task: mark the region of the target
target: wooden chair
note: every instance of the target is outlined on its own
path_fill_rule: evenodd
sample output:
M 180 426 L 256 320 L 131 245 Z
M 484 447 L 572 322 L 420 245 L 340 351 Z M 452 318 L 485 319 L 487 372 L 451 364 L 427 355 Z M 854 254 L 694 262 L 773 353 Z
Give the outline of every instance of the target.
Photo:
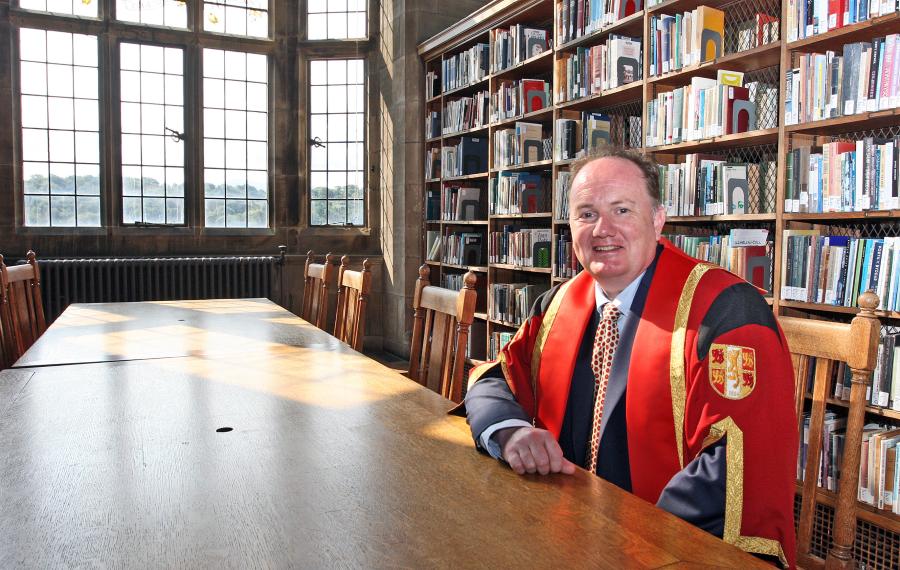
M 429 285 L 430 268 L 423 264 L 419 270 L 413 302 L 414 314 L 410 361 L 407 376 L 457 403 L 462 399 L 463 374 L 470 327 L 474 318 L 476 302 L 476 275 L 469 270 L 464 277 L 464 286 L 459 292 Z
M 5 264 L 0 264 L 0 271 L 3 275 L 2 281 L 7 292 L 7 296 L 11 315 L 10 321 L 13 340 L 13 355 L 15 360 L 28 349 L 46 329 L 41 293 L 39 268 L 34 251 L 29 251 L 26 256 L 27 260 L 26 264 L 7 267 Z
M 7 274 L 3 256 L 0 254 L 0 370 L 11 367 L 18 357 L 13 335 L 14 331 L 12 323 L 12 311 L 8 296 L 9 286 L 8 288 Z
M 371 288 L 371 264 L 368 259 L 364 259 L 362 272 L 349 270 L 349 257 L 345 255 L 341 259 L 341 264 L 338 275 L 338 282 L 337 305 L 335 321 L 334 336 L 348 344 L 357 351 L 361 350 L 364 335 L 366 307 Z
M 326 325 L 328 298 L 328 287 L 331 282 L 334 270 L 332 253 L 325 254 L 324 264 L 313 263 L 314 257 L 313 251 L 309 250 L 307 254 L 304 273 L 305 279 L 302 305 L 300 317 L 313 324 L 325 331 Z
M 801 435 L 803 433 L 802 414 L 807 393 L 806 380 L 813 374 L 813 382 L 806 465 L 802 487 L 797 539 L 797 565 L 806 568 L 821 568 L 824 561 L 812 554 L 811 544 L 816 516 L 816 505 L 820 497 L 828 492 L 817 487 L 818 468 L 823 448 L 823 426 L 833 367 L 841 361 L 846 362 L 852 372 L 852 383 L 845 435 L 839 490 L 835 504 L 832 536 L 833 542 L 824 564 L 827 568 L 854 568 L 853 551 L 856 532 L 857 498 L 860 464 L 860 451 L 863 428 L 865 422 L 866 388 L 876 364 L 880 326 L 874 310 L 878 305 L 878 297 L 870 291 L 862 294 L 859 299 L 860 313 L 848 324 L 792 317 L 778 317 L 792 354 L 795 377 L 795 402 Z

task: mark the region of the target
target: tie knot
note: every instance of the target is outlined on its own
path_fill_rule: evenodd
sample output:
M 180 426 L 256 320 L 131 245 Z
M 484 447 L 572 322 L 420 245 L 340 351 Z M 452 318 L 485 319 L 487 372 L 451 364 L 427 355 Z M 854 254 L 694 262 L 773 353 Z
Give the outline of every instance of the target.
M 621 314 L 621 313 L 617 306 L 612 302 L 608 302 L 603 306 L 602 317 L 603 320 L 608 320 L 617 321 Z

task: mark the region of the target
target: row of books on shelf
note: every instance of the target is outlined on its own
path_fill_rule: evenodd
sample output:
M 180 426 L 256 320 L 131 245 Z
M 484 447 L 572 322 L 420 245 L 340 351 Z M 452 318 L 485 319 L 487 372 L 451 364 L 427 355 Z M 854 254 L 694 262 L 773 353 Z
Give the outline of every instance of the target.
M 900 439 L 900 431 L 889 425 L 871 423 L 864 426 L 860 454 L 860 467 L 857 494 L 857 500 L 881 510 L 900 514 L 898 495 L 900 488 L 900 455 L 897 450 Z M 846 430 L 846 417 L 833 411 L 827 411 L 824 420 L 822 438 L 822 450 L 817 467 L 817 486 L 835 492 L 840 489 Z M 797 479 L 804 480 L 809 457 L 810 413 L 805 413 L 803 417 L 803 428 L 797 472 Z
M 783 231 L 781 299 L 849 307 L 857 306 L 858 297 L 867 290 L 873 290 L 879 297 L 879 309 L 894 311 L 900 310 L 900 238 L 859 238 L 843 236 L 822 236 L 819 230 L 787 230 Z
M 551 88 L 549 82 L 539 79 L 522 79 L 520 80 L 504 80 L 499 82 L 498 89 L 491 96 L 491 121 L 494 122 L 515 117 L 547 108 L 552 101 Z
M 555 62 L 554 76 L 555 100 L 560 103 L 577 99 L 598 93 L 640 80 L 642 76 L 641 42 L 639 38 L 611 35 L 604 43 L 589 47 L 579 47 L 572 53 L 562 53 Z
M 470 85 L 481 80 L 488 76 L 490 65 L 490 48 L 488 43 L 478 43 L 463 51 L 443 59 L 441 72 L 442 88 L 444 92 Z
M 786 99 L 785 124 L 790 125 L 893 108 L 900 105 L 900 34 L 891 34 L 885 37 L 875 38 L 870 42 L 860 42 L 845 44 L 840 52 L 830 51 L 823 53 L 795 53 L 793 67 L 786 72 Z
M 441 287 L 453 290 L 461 290 L 465 284 L 464 277 L 465 279 L 465 273 L 446 273 L 442 276 Z
M 424 170 L 426 179 L 435 179 L 441 176 L 441 147 L 433 147 L 431 148 L 426 148 L 426 152 Z M 427 219 L 436 219 L 434 218 L 428 217 Z
M 789 0 L 786 15 L 786 35 L 789 42 L 825 33 L 832 30 L 896 12 L 900 6 L 895 0 Z
M 443 252 L 441 262 L 453 265 L 466 266 L 482 266 L 483 262 L 483 252 L 484 246 L 482 233 L 478 232 L 460 232 L 456 233 L 450 233 L 441 237 L 440 241 L 439 250 Z
M 725 15 L 723 11 L 707 6 L 700 6 L 691 11 L 675 15 L 663 14 L 650 15 L 649 60 L 649 74 L 653 76 L 679 70 L 686 67 L 713 60 L 724 55 Z
M 515 332 L 495 331 L 490 334 L 488 353 L 488 360 L 497 360 L 500 351 L 506 344 L 510 342 L 515 335 Z
M 729 235 L 697 236 L 674 234 L 665 235 L 674 245 L 693 257 L 716 264 L 732 272 L 755 286 L 768 292 L 772 292 L 773 243 L 767 238 L 768 230 L 733 230 Z
M 556 36 L 560 43 L 568 42 L 601 29 L 637 12 L 643 9 L 641 0 L 556 0 Z
M 489 303 L 488 315 L 490 319 L 512 324 L 517 326 L 526 320 L 534 302 L 540 294 L 548 290 L 546 285 L 522 283 L 491 283 L 490 288 L 490 295 L 491 303 Z
M 487 171 L 487 138 L 463 136 L 456 145 L 441 146 L 441 169 L 443 177 L 451 177 L 482 173 Z
M 556 256 L 553 271 L 553 276 L 561 278 L 572 278 L 581 270 L 581 266 L 576 257 L 572 244 L 571 230 L 565 228 L 560 228 L 556 238 Z
M 501 231 L 489 233 L 488 263 L 514 265 L 523 267 L 550 268 L 551 232 L 550 228 L 522 228 L 507 224 L 502 227 Z
M 698 140 L 762 129 L 778 127 L 778 86 L 753 81 L 743 86 L 743 73 L 720 71 L 718 80 L 697 76 L 691 79 L 691 84 L 658 94 L 656 98 L 647 102 L 648 130 L 646 136 L 647 146 L 658 146 Z
M 470 221 L 482 218 L 479 206 L 480 202 L 481 190 L 479 187 L 462 187 L 454 185 L 445 185 L 443 191 L 442 207 L 441 212 L 441 219 L 453 221 Z
M 794 139 L 795 147 L 786 156 L 785 211 L 815 213 L 897 209 L 900 204 L 900 136 L 890 138 L 865 137 L 854 141 L 835 141 L 816 146 L 807 146 L 807 141 Z
M 495 131 L 493 136 L 494 154 L 493 164 L 495 168 L 503 168 L 551 159 L 551 143 L 550 138 L 543 135 L 543 127 L 540 123 L 516 122 L 514 127 Z
M 508 215 L 547 212 L 549 205 L 549 178 L 536 173 L 503 171 L 490 180 L 488 193 L 489 213 L 493 215 Z
M 581 157 L 603 143 L 615 142 L 629 148 L 640 147 L 641 127 L 641 117 L 627 114 L 607 114 L 589 111 L 581 112 L 564 110 L 560 112 L 554 124 L 554 155 L 557 160 L 567 160 Z
M 441 113 L 435 110 L 426 111 L 425 120 L 425 138 L 434 138 L 440 136 L 442 132 L 441 117 Z
M 773 196 L 777 182 L 777 164 L 775 160 L 761 160 L 757 162 L 727 162 L 716 155 L 696 154 L 686 154 L 682 163 L 658 165 L 661 203 L 669 216 L 738 215 L 764 213 L 774 205 L 774 200 L 765 200 L 766 196 Z
M 506 28 L 495 28 L 489 32 L 489 41 L 491 57 L 491 72 L 498 72 L 520 63 L 538 55 L 548 50 L 550 46 L 547 29 L 526 26 L 522 24 L 516 24 Z
M 439 74 L 436 71 L 432 70 L 426 72 L 425 76 L 426 80 L 426 84 L 425 89 L 426 99 L 430 99 L 435 97 L 441 93 L 441 87 Z
M 489 123 L 489 114 L 490 96 L 488 91 L 481 91 L 471 96 L 449 101 L 445 104 L 442 113 L 442 133 L 446 135 L 485 126 Z
M 554 218 L 558 220 L 567 220 L 569 217 L 569 193 L 571 182 L 571 171 L 561 169 L 557 171 L 556 184 L 556 193 L 554 196 Z

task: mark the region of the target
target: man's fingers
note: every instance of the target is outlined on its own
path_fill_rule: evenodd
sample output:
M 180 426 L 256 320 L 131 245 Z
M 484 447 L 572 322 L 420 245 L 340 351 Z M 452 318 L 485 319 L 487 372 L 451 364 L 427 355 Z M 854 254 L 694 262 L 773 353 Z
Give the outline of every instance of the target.
M 549 444 L 546 443 L 546 438 L 541 438 L 544 439 L 530 442 L 529 448 L 535 463 L 537 472 L 542 475 L 546 475 L 551 472 L 551 462 L 548 451 Z
M 548 440 L 546 443 L 546 451 L 549 462 L 549 468 L 550 472 L 557 473 L 562 472 L 562 468 L 564 464 L 565 460 L 561 449 L 557 442 Z
M 559 472 L 564 474 L 571 475 L 576 472 L 576 465 L 564 458 L 562 459 L 563 463 Z
M 514 450 L 509 450 L 506 455 L 505 459 L 509 465 L 517 474 L 521 475 L 525 473 L 525 468 L 524 470 L 523 464 L 518 452 Z

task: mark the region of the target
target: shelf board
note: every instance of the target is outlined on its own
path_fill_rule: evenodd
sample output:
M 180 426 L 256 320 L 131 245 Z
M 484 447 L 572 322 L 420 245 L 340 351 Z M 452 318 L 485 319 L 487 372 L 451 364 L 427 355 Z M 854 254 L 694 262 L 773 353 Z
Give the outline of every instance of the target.
M 517 64 L 493 73 L 490 77 L 493 79 L 502 79 L 508 77 L 519 77 L 524 73 L 530 73 L 536 71 L 547 73 L 552 72 L 553 52 L 552 47 L 537 55 Z
M 883 510 L 857 500 L 856 504 L 857 512 L 857 516 L 862 519 L 867 520 L 892 532 L 900 532 L 900 519 L 895 515 L 888 511 Z M 836 493 L 821 487 L 816 487 L 816 501 L 836 509 L 838 497 Z M 802 493 L 802 481 L 796 480 L 796 493 Z
M 488 220 L 443 220 L 443 223 L 447 225 L 488 225 Z
M 518 171 L 544 167 L 552 166 L 552 160 L 543 160 L 517 165 L 512 165 L 494 169 L 491 170 L 491 173 L 499 173 L 505 171 Z
M 829 50 L 839 50 L 845 44 L 861 41 L 870 41 L 874 37 L 900 32 L 900 13 L 893 13 L 857 23 L 788 43 L 787 46 L 788 50 L 799 50 L 823 52 Z
M 851 307 L 830 305 L 818 303 L 812 303 L 788 300 L 782 300 L 778 303 L 783 307 L 840 314 L 855 315 L 859 312 L 859 307 Z M 900 319 L 900 312 L 877 310 L 875 312 L 876 316 L 883 318 L 896 319 Z
M 497 214 L 489 215 L 489 220 L 498 219 L 496 220 L 515 219 L 531 219 L 538 218 L 538 219 L 551 217 L 553 213 L 547 212 L 541 212 L 537 213 L 511 214 Z
M 781 42 L 780 40 L 751 49 L 723 56 L 714 60 L 702 63 L 659 75 L 652 76 L 647 80 L 651 84 L 663 84 L 684 85 L 688 84 L 691 77 L 700 76 L 715 78 L 717 70 L 729 70 L 747 72 L 779 65 Z
M 500 269 L 524 272 L 546 274 L 552 273 L 552 268 L 545 268 L 525 266 L 506 264 L 492 263 L 488 266 L 493 269 Z
M 866 413 L 872 415 L 887 418 L 894 420 L 900 420 L 900 412 L 889 408 L 885 408 L 868 405 L 865 408 Z M 830 397 L 825 400 L 829 404 L 849 409 L 849 401 L 837 399 Z
M 553 277 L 552 279 L 553 283 L 563 283 L 571 279 L 570 277 Z
M 553 223 L 559 225 L 569 225 L 570 221 L 567 219 L 555 219 L 554 218 Z
M 786 221 L 827 222 L 831 221 L 838 222 L 842 222 L 847 220 L 866 219 L 883 219 L 896 218 L 900 217 L 900 210 L 868 210 L 860 212 L 837 212 L 815 213 L 784 213 L 782 218 Z
M 555 160 L 554 163 L 557 166 L 568 166 L 575 162 L 578 158 L 570 158 L 572 159 Z
M 441 178 L 431 178 L 429 179 L 425 179 L 424 183 L 433 183 L 440 182 L 441 180 Z
M 432 266 L 440 267 L 443 264 L 439 261 L 431 260 L 427 260 L 426 259 L 425 264 Z
M 441 100 L 442 96 L 443 95 L 439 93 L 433 97 L 426 99 L 425 104 L 430 104 Z
M 442 263 L 442 267 L 463 270 L 467 271 L 470 270 L 477 273 L 487 273 L 488 268 L 483 266 L 469 266 L 459 265 L 447 263 Z
M 530 120 L 537 121 L 547 121 L 552 120 L 553 110 L 552 106 L 546 108 L 513 117 L 507 118 L 490 123 L 490 127 L 495 129 L 507 125 L 513 124 L 517 122 Z
M 425 143 L 428 144 L 432 143 L 439 142 L 444 138 L 440 135 L 439 136 L 428 138 L 425 139 Z
M 556 108 L 560 110 L 577 110 L 579 111 L 588 109 L 611 106 L 633 100 L 639 100 L 642 96 L 643 81 L 639 80 L 622 86 L 599 93 L 576 99 L 563 102 L 556 105 Z
M 648 147 L 644 149 L 649 153 L 671 153 L 680 152 L 691 153 L 724 148 L 734 148 L 778 143 L 778 128 L 767 129 L 732 134 L 698 140 L 659 146 Z
M 448 139 L 457 138 L 482 131 L 486 131 L 489 127 L 486 125 L 484 125 L 465 130 L 449 133 L 442 135 L 442 139 Z
M 893 108 L 884 110 L 867 112 L 821 120 L 805 122 L 797 124 L 785 126 L 785 132 L 789 134 L 832 135 L 859 130 L 871 130 L 891 126 L 900 125 L 900 108 Z
M 477 91 L 477 88 L 482 86 L 487 90 L 489 76 L 485 76 L 485 78 L 467 85 L 463 86 L 447 91 L 442 94 L 445 97 L 462 94 L 468 91 L 468 90 Z
M 696 223 L 700 224 L 705 223 L 728 222 L 755 221 L 775 221 L 776 217 L 775 213 L 764 213 L 760 214 L 721 215 L 703 216 L 671 216 L 666 219 L 666 223 Z
M 435 219 L 429 219 L 424 221 L 427 224 L 437 224 L 442 223 L 443 220 Z
M 481 312 L 478 312 L 474 313 L 474 318 L 478 320 L 486 321 L 488 320 L 487 313 Z
M 444 182 L 450 181 L 471 180 L 475 180 L 483 178 L 487 178 L 489 174 L 488 172 L 484 172 L 480 173 L 443 178 Z
M 638 36 L 643 37 L 643 18 L 644 12 L 641 10 L 614 23 L 603 27 L 590 33 L 561 44 L 556 49 L 556 51 L 564 51 L 571 50 L 586 44 L 592 44 L 610 34 L 615 33 L 633 37 Z

